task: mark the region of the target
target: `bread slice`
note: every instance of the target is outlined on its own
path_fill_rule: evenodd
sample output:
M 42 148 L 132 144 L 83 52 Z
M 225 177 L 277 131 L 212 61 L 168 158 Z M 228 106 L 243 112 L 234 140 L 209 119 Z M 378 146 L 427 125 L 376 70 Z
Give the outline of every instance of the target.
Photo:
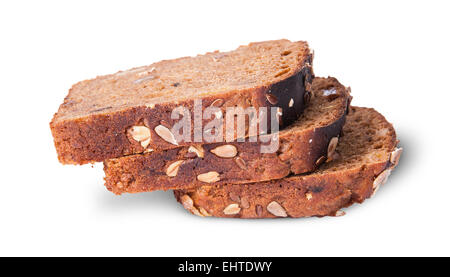
M 373 109 L 352 107 L 344 127 L 344 133 L 337 148 L 338 158 L 321 166 L 319 170 L 308 175 L 294 176 L 274 181 L 248 185 L 204 186 L 191 191 L 175 191 L 175 195 L 178 201 L 193 214 L 204 216 L 250 218 L 297 217 L 324 216 L 329 215 L 339 216 L 344 214 L 340 209 L 356 202 L 361 203 L 367 198 L 372 196 L 385 181 L 393 168 L 397 165 L 402 149 L 396 149 L 397 140 L 395 132 L 391 124 L 380 114 Z
M 314 170 L 321 163 L 331 159 L 340 133 L 345 121 L 345 117 L 350 98 L 348 91 L 334 78 L 322 78 L 316 77 L 312 84 L 312 94 L 310 103 L 297 121 L 287 128 L 272 136 L 274 138 L 278 136 L 279 147 L 277 152 L 271 153 L 261 153 L 261 146 L 267 144 L 260 141 L 252 142 L 248 140 L 244 142 L 218 143 L 199 145 L 149 153 L 141 155 L 133 155 L 105 161 L 104 166 L 106 186 L 109 190 L 117 194 L 126 192 L 131 193 L 156 190 L 183 189 L 201 186 L 209 183 L 220 184 L 257 182 L 283 178 L 291 173 L 298 174 Z
M 281 128 L 294 122 L 303 111 L 305 93 L 313 77 L 311 64 L 313 56 L 306 42 L 291 42 L 287 40 L 252 43 L 230 52 L 214 52 L 196 56 L 162 61 L 152 64 L 80 82 L 74 85 L 50 123 L 55 145 L 60 162 L 66 164 L 80 164 L 105 161 L 104 160 L 152 150 L 164 150 L 192 144 L 186 141 L 175 141 L 162 135 L 155 128 L 165 129 L 167 125 L 173 126 L 178 120 L 171 119 L 171 113 L 174 108 L 181 106 L 186 108 L 194 115 L 194 100 L 202 100 L 202 112 L 206 107 L 213 106 L 220 108 L 225 116 L 226 107 L 271 107 L 276 106 L 282 108 L 283 112 L 280 122 Z M 201 118 L 202 126 L 206 125 L 211 119 Z M 141 131 L 136 137 L 135 130 Z M 195 131 L 192 125 L 191 134 Z

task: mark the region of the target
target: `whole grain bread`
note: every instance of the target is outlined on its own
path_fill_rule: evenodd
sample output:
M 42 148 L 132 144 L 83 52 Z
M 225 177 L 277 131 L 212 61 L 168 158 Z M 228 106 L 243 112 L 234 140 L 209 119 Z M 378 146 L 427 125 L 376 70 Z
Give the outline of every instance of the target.
M 193 144 L 187 141 L 177 141 L 160 133 L 167 132 L 166 128 L 177 122 L 170 117 L 174 108 L 181 106 L 187 108 L 190 113 L 194 114 L 194 100 L 202 100 L 202 111 L 208 106 L 217 106 L 225 116 L 227 107 L 280 107 L 283 111 L 280 120 L 281 128 L 294 122 L 303 111 L 309 85 L 313 79 L 312 64 L 313 56 L 306 42 L 291 42 L 287 40 L 252 43 L 230 52 L 214 52 L 196 56 L 162 61 L 156 63 L 77 83 L 71 89 L 50 124 L 59 161 L 65 164 L 79 164 L 99 162 L 112 158 L 154 150 L 164 150 Z M 211 119 L 201 118 L 204 127 Z M 194 134 L 194 125 L 190 131 Z M 236 138 L 241 136 L 235 133 Z
M 177 200 L 191 213 L 202 216 L 249 218 L 300 217 L 321 216 L 339 216 L 345 214 L 341 209 L 356 202 L 361 203 L 367 198 L 371 197 L 386 180 L 392 170 L 398 163 L 402 149 L 396 149 L 397 141 L 395 132 L 391 124 L 380 114 L 372 109 L 365 108 L 351 107 L 344 129 L 344 133 L 337 148 L 338 158 L 321 166 L 318 171 L 307 175 L 293 176 L 279 180 L 248 185 L 241 185 L 203 186 L 194 190 L 186 191 L 179 190 L 174 192 Z
M 207 184 L 245 184 L 282 178 L 292 173 L 299 174 L 314 170 L 323 162 L 332 160 L 339 136 L 345 121 L 346 112 L 350 99 L 349 91 L 334 78 L 322 78 L 316 77 L 313 82 L 310 102 L 299 119 L 290 126 L 276 134 L 269 136 L 278 136 L 279 148 L 275 153 L 261 153 L 261 146 L 266 144 L 260 141 L 254 142 L 247 140 L 243 142 L 217 143 L 198 145 L 129 156 L 104 161 L 105 180 L 107 189 L 117 194 L 126 192 L 132 193 L 156 190 L 179 189 L 186 189 Z

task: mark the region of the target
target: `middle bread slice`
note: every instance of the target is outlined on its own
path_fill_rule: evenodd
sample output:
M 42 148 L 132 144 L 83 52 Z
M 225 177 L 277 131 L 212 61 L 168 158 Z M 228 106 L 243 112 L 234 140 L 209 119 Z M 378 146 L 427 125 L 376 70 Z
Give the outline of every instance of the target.
M 245 184 L 282 178 L 292 174 L 299 174 L 313 171 L 320 164 L 332 159 L 344 123 L 351 97 L 348 90 L 333 77 L 322 78 L 316 77 L 312 84 L 310 102 L 304 112 L 296 122 L 272 137 L 278 140 L 278 151 L 271 153 L 261 153 L 261 147 L 267 143 L 256 141 L 212 143 L 135 155 L 106 160 L 104 164 L 106 187 L 115 194 L 145 192 L 145 191 L 194 188 L 207 184 Z

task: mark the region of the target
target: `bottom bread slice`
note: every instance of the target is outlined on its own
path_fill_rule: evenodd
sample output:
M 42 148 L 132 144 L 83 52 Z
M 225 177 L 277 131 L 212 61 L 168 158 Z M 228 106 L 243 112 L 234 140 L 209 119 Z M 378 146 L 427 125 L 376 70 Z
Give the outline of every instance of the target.
M 316 172 L 310 174 L 293 176 L 278 180 L 249 185 L 226 185 L 204 186 L 191 190 L 174 190 L 175 198 L 188 210 L 195 215 L 204 216 L 250 218 L 299 217 L 322 216 L 330 215 L 337 216 L 344 214 L 340 209 L 356 202 L 361 203 L 367 198 L 373 196 L 380 186 L 385 183 L 392 169 L 397 165 L 402 149 L 396 148 L 397 140 L 394 128 L 381 114 L 370 108 L 351 107 L 343 131 L 343 135 L 336 150 L 337 156 L 334 160 L 321 166 Z

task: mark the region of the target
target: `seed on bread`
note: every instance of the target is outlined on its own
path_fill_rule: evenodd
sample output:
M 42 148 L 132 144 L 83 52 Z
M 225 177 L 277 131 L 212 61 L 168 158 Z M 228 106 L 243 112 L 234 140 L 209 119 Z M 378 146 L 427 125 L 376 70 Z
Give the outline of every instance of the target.
M 391 169 L 386 169 L 378 175 L 375 179 L 373 183 L 373 188 L 374 190 L 378 188 L 378 187 L 382 185 L 386 182 L 388 178 L 391 173 Z
M 149 139 L 140 142 L 141 145 L 144 149 L 147 148 L 147 147 L 150 143 L 151 142 L 151 138 L 147 138 Z
M 266 94 L 266 97 L 269 103 L 273 105 L 277 104 L 278 103 L 278 99 L 275 95 L 271 94 L 267 93 L 269 94 Z
M 294 103 L 294 99 L 292 98 L 291 98 L 288 105 L 289 107 L 293 107 Z
M 207 210 L 202 207 L 199 207 L 198 209 L 199 211 L 203 216 L 210 217 L 211 215 Z
M 127 75 L 140 72 L 146 69 L 148 67 L 146 66 L 141 66 L 139 67 L 138 67 L 130 69 L 124 71 L 120 71 L 114 74 L 116 77 L 121 76 Z
M 305 194 L 307 200 L 311 200 L 313 198 L 313 194 L 310 192 L 309 192 Z
M 234 203 L 232 204 L 231 204 L 224 208 L 223 213 L 227 215 L 232 215 L 237 214 L 239 213 L 241 209 L 238 204 Z
M 219 146 L 211 150 L 210 151 L 214 154 L 219 157 L 226 158 L 231 158 L 236 156 L 237 154 L 237 150 L 236 146 L 228 144 L 220 146 Z
M 152 80 L 156 78 L 157 78 L 157 77 L 153 75 L 151 75 L 141 78 L 138 79 L 132 82 L 135 84 L 139 84 L 148 80 Z
M 335 151 L 338 143 L 338 137 L 333 137 L 330 141 L 328 146 L 327 155 L 327 161 L 329 161 L 333 160 Z
M 189 147 L 188 150 L 189 153 L 194 153 L 200 158 L 204 158 L 204 150 L 202 146 L 200 145 L 193 145 Z
M 240 157 L 236 157 L 235 160 L 235 161 L 239 168 L 241 168 L 243 170 L 247 170 L 247 166 L 245 161 Z
M 274 201 L 273 201 L 269 203 L 267 207 L 267 211 L 274 215 L 278 217 L 287 217 L 287 214 L 285 210 L 278 202 Z
M 400 157 L 403 151 L 403 148 L 396 148 L 390 155 L 390 159 L 391 165 L 392 163 L 395 167 L 398 164 Z
M 180 199 L 181 199 L 181 202 L 184 207 L 184 208 L 189 209 L 193 207 L 193 201 L 191 197 L 189 195 L 185 194 L 183 195 L 182 195 Z
M 376 186 L 378 187 L 373 188 L 373 190 L 370 197 L 372 197 L 376 194 L 380 187 L 381 186 Z
M 179 168 L 184 161 L 183 160 L 179 160 L 174 162 L 169 165 L 166 171 L 167 176 L 171 177 L 175 177 L 177 175 Z
M 347 213 L 343 212 L 345 211 L 339 210 L 335 212 L 335 217 L 338 217 L 343 216 Z
M 235 202 L 238 202 L 238 204 L 241 200 L 239 195 L 233 192 L 230 192 L 229 195 L 230 199 Z
M 200 217 L 204 217 L 204 215 L 200 213 L 198 209 L 195 207 L 190 208 L 192 209 L 188 209 L 191 213 L 195 215 Z
M 185 194 L 186 195 L 181 196 L 180 200 L 184 208 L 192 213 L 192 214 L 203 217 L 203 216 L 194 205 L 194 203 L 192 199 L 189 195 Z
M 327 158 L 325 156 L 321 156 L 320 159 L 319 157 L 315 163 L 316 166 L 320 166 L 323 162 L 325 162 Z
M 129 127 L 128 132 L 133 139 L 138 142 L 142 142 L 141 143 L 150 139 L 151 138 L 151 134 L 150 129 L 145 126 L 134 126 L 130 128 Z
M 220 107 L 224 104 L 224 100 L 222 99 L 218 99 L 214 100 L 210 106 L 213 107 Z
M 261 217 L 263 212 L 263 208 L 262 206 L 258 204 L 258 205 L 255 206 L 255 211 L 257 215 L 257 216 Z
M 145 153 L 150 153 L 154 151 L 155 150 L 151 148 L 147 148 L 144 152 Z
M 137 76 L 141 77 L 149 74 L 155 70 L 155 67 L 153 67 L 149 70 L 145 70 L 137 73 Z
M 155 131 L 158 135 L 160 137 L 167 142 L 172 143 L 170 144 L 178 145 L 178 143 L 175 138 L 172 132 L 165 126 L 163 125 L 159 125 L 155 127 Z
M 201 181 L 202 182 L 209 183 L 213 183 L 219 181 L 220 181 L 220 175 L 218 172 L 214 171 L 209 171 L 211 172 L 204 173 L 197 176 L 197 180 Z

